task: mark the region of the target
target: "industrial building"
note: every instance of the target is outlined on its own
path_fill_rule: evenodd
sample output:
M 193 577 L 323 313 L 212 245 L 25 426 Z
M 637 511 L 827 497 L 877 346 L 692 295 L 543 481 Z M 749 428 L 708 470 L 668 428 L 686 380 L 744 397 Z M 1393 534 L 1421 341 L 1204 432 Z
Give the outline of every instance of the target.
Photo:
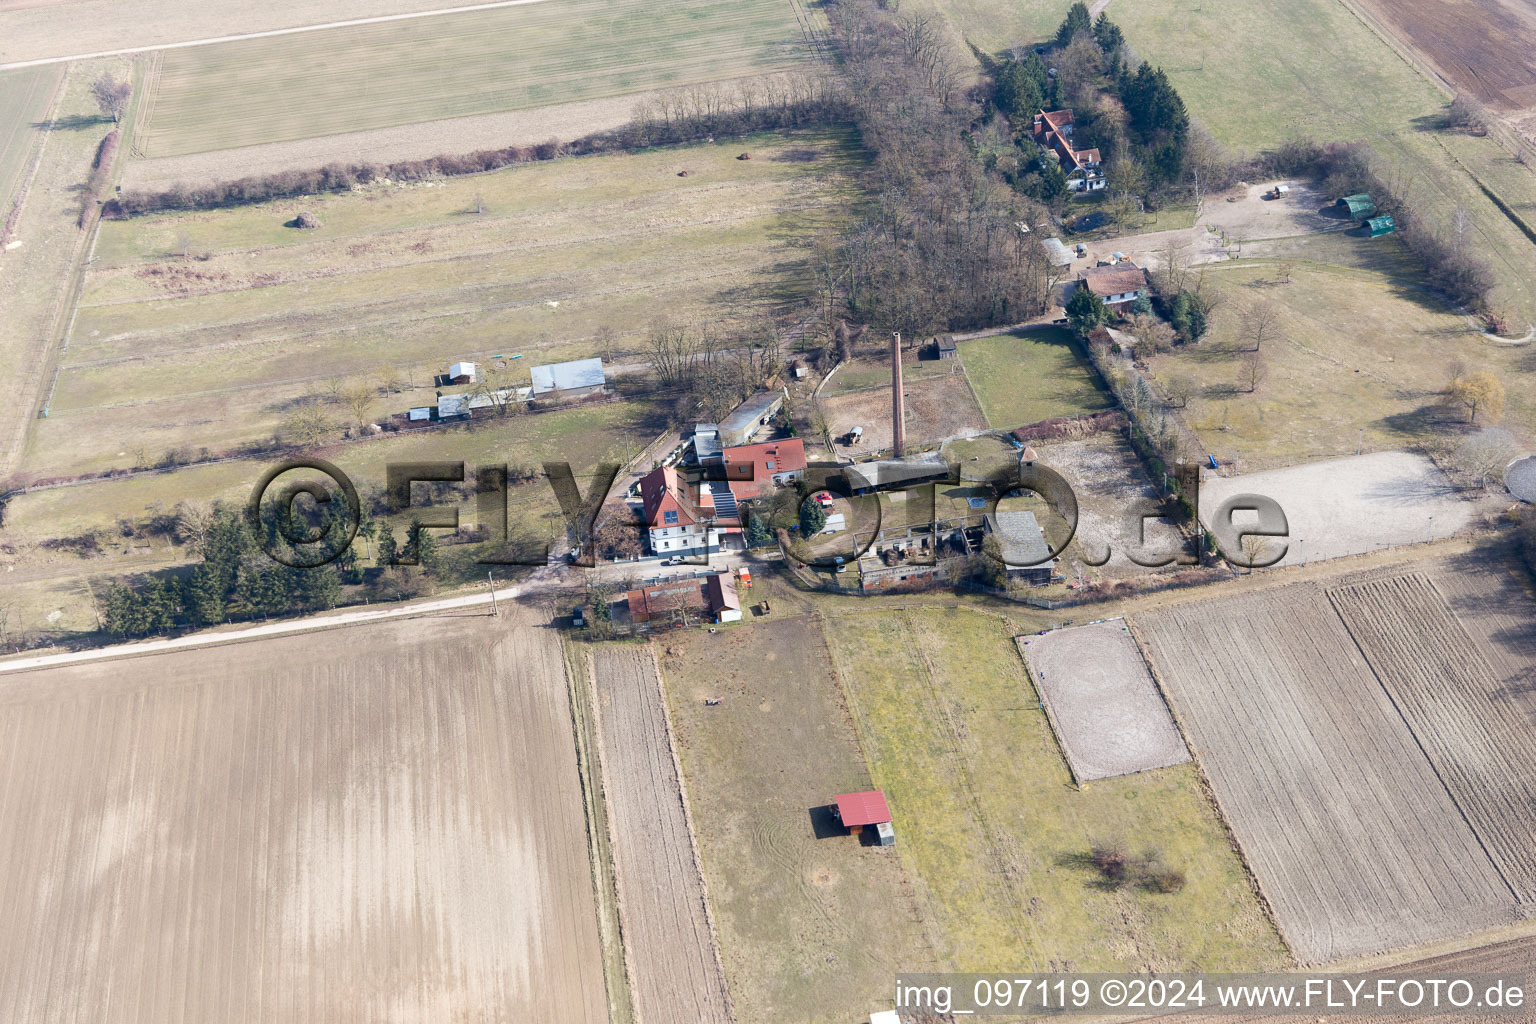
M 723 421 L 718 426 L 718 434 L 721 445 L 728 448 L 745 444 L 783 407 L 784 395 L 778 391 L 762 391 L 752 396 L 742 403 Z

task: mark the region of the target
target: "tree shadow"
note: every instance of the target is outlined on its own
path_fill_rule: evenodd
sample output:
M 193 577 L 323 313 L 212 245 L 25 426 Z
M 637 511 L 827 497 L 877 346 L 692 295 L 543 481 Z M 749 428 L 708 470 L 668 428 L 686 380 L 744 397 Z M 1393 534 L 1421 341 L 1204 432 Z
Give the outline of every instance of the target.
M 1055 861 L 1056 866 L 1090 876 L 1085 883 L 1089 888 L 1105 892 L 1120 891 L 1125 885 L 1125 880 L 1108 878 L 1100 871 L 1091 852 L 1078 852 L 1058 856 Z
M 1442 431 L 1448 426 L 1455 425 L 1454 413 L 1440 402 L 1424 403 L 1416 409 L 1379 418 L 1373 425 L 1405 438 L 1418 438 L 1428 434 Z
M 99 114 L 93 115 L 73 114 L 63 117 L 32 123 L 32 127 L 45 130 L 81 130 L 93 127 L 104 123 L 112 123 L 110 118 Z

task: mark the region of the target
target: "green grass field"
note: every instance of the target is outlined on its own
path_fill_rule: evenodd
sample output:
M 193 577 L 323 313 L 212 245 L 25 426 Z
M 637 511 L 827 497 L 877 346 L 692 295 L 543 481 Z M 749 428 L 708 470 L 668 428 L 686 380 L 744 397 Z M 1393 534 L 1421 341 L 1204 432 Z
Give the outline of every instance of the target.
M 64 72 L 63 64 L 0 73 L 0 219 L 9 214 L 14 191 L 23 176 L 36 136 L 35 126 L 46 117 L 49 102 Z
M 966 610 L 921 609 L 830 616 L 826 631 L 876 785 L 886 790 L 896 818 L 897 849 L 930 927 L 939 960 L 948 970 L 1273 970 L 1285 963 L 1284 948 L 1256 902 L 1241 863 L 1192 764 L 1074 787 L 1005 622 L 993 615 Z M 1119 841 L 1137 853 L 1154 848 L 1189 879 L 1183 891 L 1167 895 L 1099 887 L 1096 872 L 1080 863 L 1093 843 Z
M 1194 386 L 1183 418 L 1199 435 L 1204 449 L 1226 461 L 1240 456 L 1243 471 L 1284 466 L 1366 450 L 1400 447 L 1458 430 L 1458 414 L 1442 407 L 1440 395 L 1452 360 L 1491 370 L 1504 381 L 1509 398 L 1503 425 L 1528 440 L 1536 436 L 1536 410 L 1531 395 L 1536 366 L 1527 349 L 1501 347 L 1485 342 L 1465 317 L 1448 311 L 1429 295 L 1411 289 L 1413 279 L 1321 264 L 1300 263 L 1289 284 L 1280 284 L 1274 264 L 1245 262 L 1206 274 L 1221 301 L 1208 336 L 1200 344 L 1155 357 L 1150 365 L 1160 383 L 1181 378 Z M 1261 353 L 1269 376 L 1253 394 L 1238 377 L 1247 346 L 1236 337 L 1237 311 L 1258 298 L 1273 301 L 1281 314 L 1282 339 L 1265 345 Z M 1387 240 L 1340 239 L 1357 245 L 1376 246 Z
M 613 363 L 635 358 L 649 326 L 661 317 L 728 330 L 752 317 L 791 309 L 810 286 L 801 239 L 841 223 L 856 192 L 851 175 L 862 157 L 847 131 L 817 131 L 638 153 L 536 163 L 466 178 L 195 214 L 151 216 L 104 224 L 48 419 L 36 424 L 27 465 L 48 474 L 134 464 L 133 448 L 146 446 L 154 457 L 181 444 L 218 451 L 272 433 L 296 399 L 319 393 L 328 377 L 368 377 L 388 365 L 415 382 L 412 391 L 379 398 L 376 418 L 435 401 L 432 378 L 455 359 L 524 354 L 514 367 L 598 354 Z M 316 214 L 323 226 L 307 231 L 282 226 L 302 209 Z M 181 258 L 181 233 L 199 258 Z M 755 159 L 734 159 L 746 147 Z
M 856 838 L 834 832 L 823 809 L 836 794 L 869 788 L 871 780 L 814 615 L 791 617 L 782 611 L 710 635 L 701 630 L 668 637 L 662 667 L 733 1004 L 739 1020 L 842 1024 L 889 1003 L 889 984 L 896 972 L 935 966 L 901 861 L 888 849 L 861 846 Z M 719 706 L 704 707 L 705 697 L 722 698 Z
M 994 429 L 1010 429 L 1052 417 L 1074 416 L 1107 408 L 1111 403 L 1109 397 L 1097 386 L 1089 370 L 1075 353 L 1069 333 L 1062 328 L 1007 333 L 959 343 L 961 358 L 990 427 Z
M 813 53 L 796 15 L 810 20 L 813 14 L 789 0 L 751 0 L 730 4 L 691 0 L 659 6 L 632 0 L 562 0 L 554 2 L 166 51 L 141 152 L 150 157 L 171 156 L 614 96 L 788 69 L 801 65 Z

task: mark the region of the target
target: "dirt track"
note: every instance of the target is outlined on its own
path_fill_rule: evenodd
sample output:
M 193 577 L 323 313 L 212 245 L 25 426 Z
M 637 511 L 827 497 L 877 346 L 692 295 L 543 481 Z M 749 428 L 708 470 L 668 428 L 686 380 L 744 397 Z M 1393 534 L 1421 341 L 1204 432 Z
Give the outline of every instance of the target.
M 605 793 L 608 803 L 624 944 L 640 1024 L 670 1024 L 675 1021 L 730 1024 L 729 999 L 706 907 L 704 887 L 688 822 L 659 679 L 649 647 L 608 645 L 597 649 L 592 656 Z
M 1288 943 L 1302 963 L 1315 963 L 1443 939 L 1510 922 L 1516 913 L 1511 893 L 1321 590 L 1310 584 L 1295 584 L 1251 595 L 1186 605 L 1133 618 L 1151 663 Z
M 506 607 L 500 620 L 479 614 L 422 619 L 7 676 L 0 688 L 0 969 L 0 1019 L 12 1024 L 81 1021 L 157 1024 L 257 1022 L 557 1020 L 593 1024 L 608 1020 L 562 657 L 550 630 L 517 621 Z

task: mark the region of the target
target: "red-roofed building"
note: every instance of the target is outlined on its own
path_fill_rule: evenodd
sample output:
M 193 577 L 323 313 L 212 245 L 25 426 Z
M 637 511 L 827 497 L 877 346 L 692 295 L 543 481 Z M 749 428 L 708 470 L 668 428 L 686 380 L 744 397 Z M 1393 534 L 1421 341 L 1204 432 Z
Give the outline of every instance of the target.
M 767 495 L 774 487 L 788 485 L 803 478 L 807 464 L 802 439 L 795 437 L 776 441 L 726 448 L 723 453 L 724 474 L 731 491 L 739 501 Z
M 668 620 L 686 622 L 689 616 L 709 616 L 712 621 L 723 623 L 741 620 L 741 611 L 734 578 L 728 571 L 705 577 L 684 577 L 666 581 L 652 586 L 628 592 L 626 599 L 630 621 L 636 624 Z
M 1096 191 L 1104 189 L 1108 184 L 1101 171 L 1101 155 L 1097 148 L 1078 150 L 1073 145 L 1074 120 L 1071 110 L 1047 111 L 1041 110 L 1034 116 L 1033 137 L 1038 144 L 1054 153 L 1068 180 L 1069 187 L 1075 191 Z
M 648 528 L 652 552 L 659 555 L 676 555 L 704 553 L 719 549 L 726 537 L 740 533 L 739 511 L 728 485 L 720 482 L 692 483 L 676 468 L 659 467 L 641 479 L 639 486 L 643 518 Z
M 857 832 L 867 825 L 889 824 L 892 819 L 883 791 L 873 790 L 856 793 L 841 794 L 836 797 L 835 813 L 841 823 L 846 826 L 853 832 Z

